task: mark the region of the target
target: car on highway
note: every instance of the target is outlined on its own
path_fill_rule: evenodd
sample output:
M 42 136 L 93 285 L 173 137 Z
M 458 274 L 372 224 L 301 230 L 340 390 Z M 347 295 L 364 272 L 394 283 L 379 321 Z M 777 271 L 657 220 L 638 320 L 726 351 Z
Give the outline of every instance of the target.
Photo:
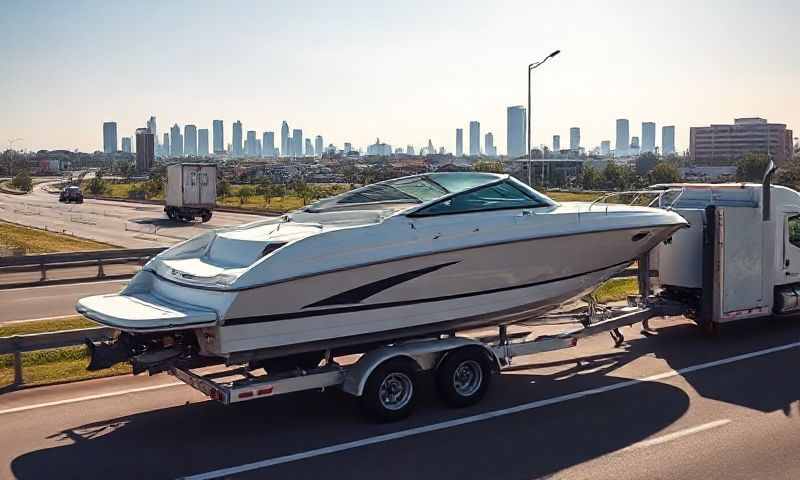
M 77 203 L 83 203 L 84 198 L 82 192 L 78 186 L 68 186 L 61 191 L 59 197 L 59 202 L 70 203 L 74 202 Z

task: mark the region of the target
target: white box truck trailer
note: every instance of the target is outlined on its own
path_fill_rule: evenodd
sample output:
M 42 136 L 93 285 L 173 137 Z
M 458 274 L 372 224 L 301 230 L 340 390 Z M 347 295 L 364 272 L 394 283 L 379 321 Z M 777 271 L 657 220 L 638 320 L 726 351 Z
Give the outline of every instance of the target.
M 167 183 L 165 203 L 165 212 L 170 219 L 189 222 L 198 217 L 205 223 L 212 218 L 212 211 L 216 205 L 217 165 L 205 163 L 181 163 L 167 166 Z

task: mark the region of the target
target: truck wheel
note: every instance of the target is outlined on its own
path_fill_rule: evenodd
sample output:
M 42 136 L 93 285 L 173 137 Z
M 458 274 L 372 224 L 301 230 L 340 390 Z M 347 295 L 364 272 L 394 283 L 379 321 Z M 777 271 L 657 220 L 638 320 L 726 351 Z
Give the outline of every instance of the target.
M 212 217 L 212 212 L 208 211 L 204 211 L 201 216 L 201 219 L 202 223 L 205 223 L 209 221 Z
M 492 371 L 486 352 L 474 347 L 467 347 L 458 349 L 447 354 L 444 360 L 438 368 L 436 374 L 437 386 L 442 399 L 450 406 L 459 408 L 475 404 L 483 397 L 489 387 Z
M 361 405 L 367 415 L 376 420 L 386 422 L 399 420 L 408 416 L 411 412 L 416 400 L 416 389 L 417 366 L 412 360 L 405 358 L 393 358 L 380 365 L 370 374 L 361 398 Z
M 167 207 L 166 209 L 165 207 L 165 212 L 169 219 L 174 220 L 176 219 L 176 215 L 174 209 L 171 207 Z

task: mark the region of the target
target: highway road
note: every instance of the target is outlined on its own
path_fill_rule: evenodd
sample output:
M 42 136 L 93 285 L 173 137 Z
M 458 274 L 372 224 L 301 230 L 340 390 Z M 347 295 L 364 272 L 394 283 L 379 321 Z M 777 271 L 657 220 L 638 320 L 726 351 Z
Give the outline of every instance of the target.
M 83 204 L 63 204 L 58 202 L 57 196 L 46 192 L 42 184 L 36 185 L 30 194 L 20 196 L 0 193 L 0 219 L 21 224 L 70 234 L 127 248 L 144 248 L 158 246 L 171 245 L 204 232 L 210 229 L 247 223 L 263 219 L 264 216 L 221 212 L 214 212 L 211 221 L 205 224 L 199 223 L 187 224 L 168 220 L 163 211 L 163 206 L 157 205 L 87 199 Z
M 800 478 L 799 408 L 800 386 L 795 370 L 800 360 L 800 322 L 771 320 L 731 326 L 717 339 L 704 338 L 689 322 L 677 319 L 654 319 L 655 337 L 642 337 L 636 328 L 623 329 L 628 342 L 617 350 L 606 334 L 588 339 L 573 349 L 517 359 L 511 371 L 494 378 L 492 388 L 481 404 L 461 410 L 446 409 L 434 396 L 430 378 L 424 380 L 425 391 L 412 418 L 393 424 L 373 424 L 360 417 L 355 400 L 334 389 L 266 399 L 226 407 L 212 402 L 168 376 L 123 377 L 23 390 L 0 395 L 0 478 L 231 478 L 480 479 L 581 478 L 601 479 L 654 478 Z
M 129 280 L 106 280 L 101 281 L 71 284 L 29 287 L 0 290 L 0 324 L 15 321 L 76 315 L 74 307 L 78 299 L 87 296 L 119 292 Z

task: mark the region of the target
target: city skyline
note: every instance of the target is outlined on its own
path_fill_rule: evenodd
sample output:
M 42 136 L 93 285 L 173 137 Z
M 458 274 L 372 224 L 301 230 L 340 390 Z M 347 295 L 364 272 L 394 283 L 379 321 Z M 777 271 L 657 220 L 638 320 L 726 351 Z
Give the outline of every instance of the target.
M 329 143 L 368 146 L 378 135 L 398 144 L 424 145 L 428 138 L 454 151 L 453 128 L 466 128 L 469 119 L 477 119 L 493 131 L 502 154 L 506 149 L 506 107 L 526 102 L 525 64 L 557 48 L 563 53 L 533 74 L 533 145 L 548 144 L 555 133 L 565 137 L 571 126 L 580 126 L 583 145 L 590 148 L 614 137 L 608 123 L 623 116 L 637 126 L 646 121 L 675 126 L 675 148 L 679 152 L 688 148 L 690 126 L 729 122 L 730 118 L 758 116 L 799 129 L 800 99 L 789 94 L 800 79 L 800 66 L 786 57 L 785 48 L 800 39 L 789 14 L 793 3 L 776 0 L 692 3 L 680 0 L 666 5 L 641 5 L 636 2 L 551 4 L 523 2 L 487 13 L 480 2 L 465 2 L 457 8 L 412 1 L 402 7 L 355 2 L 352 8 L 364 13 L 355 20 L 333 5 L 315 4 L 308 36 L 291 36 L 301 12 L 284 5 L 247 5 L 248 16 L 271 18 L 277 28 L 265 29 L 243 22 L 238 9 L 199 2 L 185 26 L 167 22 L 185 13 L 179 5 L 155 4 L 138 12 L 141 21 L 131 26 L 136 42 L 125 41 L 111 25 L 125 23 L 124 9 L 110 9 L 88 4 L 77 7 L 52 1 L 45 7 L 17 3 L 6 8 L 0 27 L 9 41 L 0 44 L 0 51 L 11 74 L 0 77 L 0 101 L 6 114 L 0 118 L 0 141 L 21 137 L 15 148 L 99 150 L 97 124 L 113 119 L 120 125 L 119 136 L 128 136 L 151 115 L 157 115 L 162 126 L 189 123 L 208 127 L 218 117 L 275 132 L 283 119 L 310 132 L 324 132 Z M 229 60 L 222 75 L 215 62 L 196 62 L 196 51 L 210 58 L 230 58 L 226 52 L 243 50 L 252 45 L 279 45 L 291 37 L 292 48 L 266 49 L 257 63 L 247 54 Z M 570 18 L 568 29 L 560 22 L 544 22 L 531 37 L 527 27 L 529 18 Z M 381 72 L 396 64 L 413 64 L 416 68 L 396 72 L 388 80 Z M 403 110 L 387 116 L 399 92 L 403 92 Z M 324 81 L 312 80 L 307 64 L 326 73 Z M 454 16 L 459 21 L 444 25 L 435 19 Z M 58 82 L 41 72 L 59 69 Z

